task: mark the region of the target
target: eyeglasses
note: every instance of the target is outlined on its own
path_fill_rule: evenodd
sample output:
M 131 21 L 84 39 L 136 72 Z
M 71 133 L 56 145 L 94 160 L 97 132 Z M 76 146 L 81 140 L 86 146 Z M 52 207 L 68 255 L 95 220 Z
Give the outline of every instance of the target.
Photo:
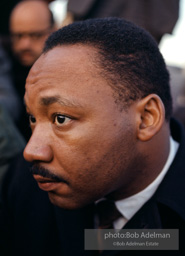
M 48 34 L 51 28 L 46 28 L 48 29 L 38 31 L 30 32 L 16 33 L 12 33 L 10 34 L 11 38 L 12 41 L 17 42 L 21 40 L 21 39 L 25 37 L 29 37 L 32 41 L 36 41 L 40 39 L 47 34 Z

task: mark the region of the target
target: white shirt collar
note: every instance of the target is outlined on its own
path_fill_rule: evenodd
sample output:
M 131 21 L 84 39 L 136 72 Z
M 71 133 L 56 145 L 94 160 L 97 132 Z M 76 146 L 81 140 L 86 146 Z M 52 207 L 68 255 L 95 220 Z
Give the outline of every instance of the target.
M 176 154 L 180 143 L 176 142 L 170 135 L 170 149 L 168 158 L 162 170 L 155 180 L 143 190 L 136 194 L 127 198 L 120 200 L 115 202 L 116 206 L 121 213 L 124 217 L 119 219 L 114 222 L 114 228 L 119 229 L 123 227 L 134 215 L 153 195 L 162 181 L 168 170 L 175 157 Z

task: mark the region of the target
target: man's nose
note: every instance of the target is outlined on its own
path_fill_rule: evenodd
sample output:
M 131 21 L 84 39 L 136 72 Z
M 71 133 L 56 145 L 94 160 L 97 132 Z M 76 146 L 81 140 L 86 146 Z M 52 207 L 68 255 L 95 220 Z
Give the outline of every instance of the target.
M 32 42 L 30 37 L 26 35 L 22 36 L 19 40 L 19 46 L 22 48 L 27 48 L 31 46 Z
M 44 133 L 38 133 L 35 128 L 33 133 L 24 150 L 24 159 L 30 162 L 34 161 L 49 162 L 53 159 L 53 153 L 50 145 L 49 144 L 46 136 L 44 136 Z

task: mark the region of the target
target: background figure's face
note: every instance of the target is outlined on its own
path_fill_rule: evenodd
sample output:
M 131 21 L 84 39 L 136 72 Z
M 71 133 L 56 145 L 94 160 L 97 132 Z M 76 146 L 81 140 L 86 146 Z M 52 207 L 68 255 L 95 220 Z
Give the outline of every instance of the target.
M 29 161 L 34 161 L 41 167 L 47 170 L 47 178 L 45 177 L 45 170 L 34 175 L 40 188 L 48 192 L 51 202 L 61 207 L 68 208 L 75 208 L 83 206 L 99 198 L 108 194 L 118 194 L 128 190 L 131 183 L 135 182 L 136 176 L 133 172 L 136 163 L 133 161 L 136 154 L 136 133 L 134 125 L 134 104 L 125 112 L 120 112 L 119 108 L 115 102 L 112 89 L 107 83 L 99 74 L 98 68 L 92 62 L 92 58 L 94 54 L 95 50 L 87 46 L 73 45 L 75 46 L 67 46 L 57 47 L 50 51 L 46 55 L 42 55 L 34 65 L 28 77 L 26 87 L 25 100 L 30 117 L 30 122 L 32 130 L 32 136 L 25 149 L 24 154 L 25 159 Z
M 37 10 L 31 8 L 27 8 L 26 10 L 19 9 L 14 12 L 13 13 L 10 20 L 10 29 L 12 45 L 12 49 L 16 57 L 23 66 L 32 66 L 36 59 L 40 56 L 43 49 L 44 43 L 48 36 L 51 31 L 51 27 L 50 22 L 49 15 L 47 11 L 41 9 L 36 11 Z

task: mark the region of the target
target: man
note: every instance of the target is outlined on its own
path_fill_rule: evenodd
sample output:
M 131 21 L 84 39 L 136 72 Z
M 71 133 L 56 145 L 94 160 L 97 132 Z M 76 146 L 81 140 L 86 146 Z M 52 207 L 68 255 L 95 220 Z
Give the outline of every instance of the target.
M 22 1 L 16 5 L 12 12 L 10 16 L 10 31 L 12 51 L 13 68 L 12 66 L 14 84 L 17 91 L 22 101 L 23 101 L 25 82 L 26 78 L 31 67 L 36 60 L 42 52 L 45 40 L 54 29 L 54 22 L 52 14 L 48 7 L 47 3 L 43 1 L 30 0 L 32 1 Z M 24 124 L 25 120 L 25 114 L 20 121 L 18 125 L 20 126 L 21 131 L 25 136 L 27 140 L 29 137 L 29 128 Z
M 10 33 L 12 41 L 12 48 L 15 55 L 21 64 L 25 66 L 31 67 L 36 60 L 40 55 L 42 51 L 45 41 L 53 29 L 54 22 L 53 17 L 49 9 L 47 4 L 43 1 L 38 1 L 32 0 L 30 1 L 23 1 L 16 5 L 11 14 L 10 19 Z
M 184 210 L 185 204 L 183 195 L 184 191 L 184 132 L 179 124 L 170 120 L 172 112 L 172 104 L 169 85 L 169 76 L 163 59 L 154 40 L 145 31 L 126 21 L 114 18 L 107 18 L 84 21 L 72 24 L 52 34 L 47 41 L 43 53 L 33 66 L 28 76 L 26 86 L 25 101 L 32 131 L 32 135 L 24 151 L 24 156 L 27 161 L 34 162 L 30 173 L 19 164 L 14 164 L 5 181 L 2 194 L 4 202 L 1 220 L 5 236 L 1 246 L 10 245 L 14 255 L 16 251 L 21 255 L 96 255 L 100 253 L 107 255 L 184 255 L 183 239 L 185 218 Z M 180 249 L 173 251 L 106 251 L 101 252 L 84 250 L 84 229 L 97 228 L 101 223 L 101 219 L 95 211 L 94 201 L 98 206 L 98 201 L 106 199 L 115 204 L 120 215 L 112 224 L 115 229 L 172 228 L 179 229 Z M 47 193 L 50 201 L 47 200 Z

